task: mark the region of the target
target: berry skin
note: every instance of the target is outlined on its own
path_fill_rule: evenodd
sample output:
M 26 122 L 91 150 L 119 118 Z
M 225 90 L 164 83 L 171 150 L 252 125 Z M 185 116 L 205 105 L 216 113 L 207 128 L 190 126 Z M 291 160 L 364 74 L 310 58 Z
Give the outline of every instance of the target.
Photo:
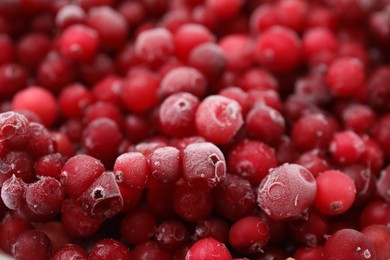
M 271 170 L 269 174 L 262 180 L 258 189 L 257 198 L 258 204 L 262 209 L 270 218 L 278 221 L 288 219 L 301 217 L 313 203 L 316 195 L 316 191 L 317 187 L 315 179 L 311 172 L 299 165 L 293 164 L 284 164 Z
M 369 259 L 376 259 L 375 249 L 371 241 L 363 234 L 355 230 L 351 229 L 342 229 L 331 235 L 331 236 L 326 242 L 324 246 L 324 258 L 327 259 L 341 259 L 339 260 L 355 259 L 359 260 L 360 259 L 364 260 Z M 344 245 L 341 247 L 340 245 Z
M 257 58 L 258 62 L 267 68 L 273 71 L 280 72 L 287 71 L 293 69 L 297 67 L 301 61 L 301 43 L 298 37 L 295 32 L 285 27 L 280 26 L 276 26 L 268 29 L 261 34 L 257 42 Z
M 361 93 L 365 91 L 365 76 L 364 67 L 362 63 L 358 59 L 352 58 L 339 58 L 332 63 L 329 68 L 326 77 L 327 82 L 330 90 L 334 95 L 338 97 L 349 98 L 358 98 Z
M 94 260 L 106 259 L 104 260 L 125 259 L 132 259 L 132 256 L 127 246 L 126 246 L 122 243 L 116 240 L 112 239 L 103 239 L 99 241 L 91 248 L 91 249 L 88 260 L 89 259 Z
M 48 127 L 52 126 L 56 120 L 58 112 L 57 103 L 52 93 L 45 89 L 37 86 L 33 86 L 20 91 L 13 97 L 12 104 L 12 110 L 27 110 L 32 112 L 36 114 L 40 119 L 45 126 Z
M 223 154 L 218 147 L 213 144 L 208 142 L 202 143 L 196 143 L 188 145 L 183 151 L 182 156 L 182 171 L 183 177 L 187 184 L 192 187 L 203 190 L 207 190 L 211 189 L 216 186 L 223 181 L 226 175 L 226 164 L 225 159 Z M 198 166 L 194 167 L 195 163 Z
M 50 240 L 47 235 L 40 231 L 36 230 L 29 230 L 24 232 L 19 236 L 14 245 L 13 250 L 13 254 L 16 259 L 49 259 L 51 252 L 52 245 Z
M 91 28 L 84 25 L 78 24 L 67 27 L 64 32 L 62 32 L 58 41 L 58 48 L 61 53 L 71 60 L 77 62 L 86 62 L 91 60 L 96 54 L 98 50 L 99 44 L 99 36 L 97 32 Z
M 218 95 L 212 95 L 204 99 L 200 104 L 197 110 L 195 118 L 195 123 L 199 134 L 207 140 L 217 144 L 227 144 L 234 136 L 243 124 L 243 119 L 240 105 L 234 100 Z
M 317 185 L 317 194 L 315 200 L 315 207 L 321 212 L 327 215 L 337 215 L 341 214 L 345 212 L 351 207 L 355 200 L 356 191 L 356 187 L 354 181 L 350 177 L 343 173 L 339 171 L 335 170 L 329 170 L 319 174 L 316 179 Z
M 269 239 L 269 228 L 267 224 L 257 217 L 250 216 L 237 220 L 231 227 L 229 233 L 229 241 L 233 248 L 238 251 L 247 254 L 254 254 L 262 252 L 262 248 L 266 245 Z
M 229 252 L 224 244 L 212 238 L 206 238 L 199 240 L 193 245 L 190 248 L 186 255 L 185 260 L 203 260 L 214 259 L 227 260 L 231 260 L 232 258 Z

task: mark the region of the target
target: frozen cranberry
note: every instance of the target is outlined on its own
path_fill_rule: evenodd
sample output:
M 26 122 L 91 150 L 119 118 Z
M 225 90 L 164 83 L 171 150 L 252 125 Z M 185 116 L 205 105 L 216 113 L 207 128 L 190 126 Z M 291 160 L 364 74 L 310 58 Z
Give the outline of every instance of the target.
M 222 49 L 227 63 L 227 69 L 234 71 L 242 71 L 249 68 L 254 62 L 254 44 L 253 40 L 249 37 L 245 35 L 230 35 L 222 38 L 219 43 L 220 48 Z
M 82 193 L 78 199 L 78 201 L 82 209 L 92 216 L 100 219 L 104 219 L 111 218 L 121 211 L 123 204 L 123 199 L 114 174 L 115 173 L 107 171 L 100 175 L 90 186 L 87 190 Z
M 224 244 L 212 238 L 204 238 L 199 240 L 194 244 L 192 245 L 187 253 L 186 258 L 188 260 L 204 260 L 209 259 L 210 255 L 221 260 L 230 260 L 233 258 L 232 257 Z
M 339 58 L 333 62 L 330 66 L 328 71 L 326 77 L 327 82 L 331 91 L 335 96 L 340 97 L 359 98 L 359 96 L 365 89 L 365 74 L 363 65 L 359 59 L 353 58 Z
M 141 190 L 145 188 L 148 179 L 150 175 L 150 168 L 148 162 L 146 158 L 142 153 L 136 152 L 128 152 L 130 153 L 125 153 L 119 156 L 116 160 L 114 166 L 114 172 L 118 183 L 130 189 L 135 190 Z
M 263 222 L 260 218 L 252 216 L 248 216 L 240 219 L 235 222 L 231 227 L 229 233 L 229 241 L 232 247 L 236 250 L 245 254 L 254 254 L 262 252 L 262 248 L 266 245 L 269 239 L 269 228 L 267 224 Z
M 16 51 L 18 61 L 23 65 L 32 70 L 35 70 L 39 64 L 43 59 L 49 51 L 51 47 L 51 43 L 49 38 L 45 35 L 40 33 L 30 33 L 25 36 L 18 42 Z
M 319 55 L 323 52 L 330 52 L 334 53 L 337 51 L 338 43 L 336 36 L 331 30 L 323 27 L 316 27 L 318 28 L 313 28 L 305 31 L 302 42 L 304 56 L 308 61 L 312 60 L 315 56 Z
M 373 2 L 362 3 L 356 0 L 350 0 L 343 2 L 333 2 L 330 0 L 324 0 L 323 2 L 330 8 L 332 8 L 337 16 L 343 21 L 345 21 L 351 23 L 360 24 L 358 23 L 364 22 L 369 13 L 372 11 L 375 6 L 375 3 Z
M 188 145 L 183 151 L 182 156 L 182 165 L 183 177 L 187 184 L 192 187 L 200 189 L 211 189 L 221 183 L 224 178 L 226 174 L 226 164 L 225 159 L 223 154 L 218 147 L 211 143 L 205 142 L 203 143 L 196 143 Z M 198 167 L 194 167 L 195 163 Z
M 345 174 L 339 171 L 335 170 L 329 170 L 319 174 L 316 179 L 317 185 L 317 192 L 315 202 L 315 207 L 321 212 L 328 215 L 337 215 L 341 214 L 345 212 L 351 207 L 355 200 L 356 191 L 356 187 L 354 182 L 352 178 Z
M 369 106 L 361 104 L 351 104 L 344 108 L 342 112 L 342 117 L 343 123 L 345 128 L 353 131 L 356 133 L 365 133 L 373 126 L 376 119 L 376 116 L 373 110 Z
M 370 168 L 370 169 L 374 175 L 378 176 L 378 175 L 384 164 L 384 153 L 380 146 L 378 142 L 371 138 L 365 138 L 363 139 L 366 148 L 365 151 L 360 159 L 360 162 Z
M 118 153 L 119 147 L 122 139 L 122 135 L 120 131 L 119 127 L 115 122 L 110 119 L 106 118 L 98 118 L 89 123 L 83 131 L 82 140 L 82 146 L 86 154 L 88 154 L 100 160 L 105 164 L 109 165 L 113 163 Z
M 59 181 L 52 177 L 42 177 L 36 182 L 28 185 L 26 191 L 26 199 L 27 205 L 32 212 L 39 215 L 53 215 L 60 211 L 63 202 L 65 197 L 64 189 Z
M 27 186 L 25 182 L 20 178 L 18 178 L 14 175 L 12 175 L 9 179 L 5 180 L 1 188 L 1 198 L 6 207 L 13 210 L 20 208 L 21 206 L 25 201 L 25 195 Z
M 214 37 L 210 31 L 205 27 L 201 25 L 197 24 L 193 24 L 189 23 L 182 26 L 174 33 L 174 38 L 175 52 L 178 57 L 183 60 L 187 60 L 189 54 L 193 48 L 203 43 L 210 42 L 214 42 Z
M 364 142 L 358 135 L 351 131 L 348 130 L 346 131 L 339 132 L 334 135 L 332 140 L 330 144 L 329 150 L 332 155 L 332 158 L 337 162 L 341 164 L 349 164 L 357 162 L 364 152 L 365 150 Z
M 0 83 L 2 87 L 0 90 L 0 97 L 3 98 L 10 98 L 16 93 L 22 89 L 26 86 L 27 74 L 26 69 L 20 65 L 11 63 L 6 63 L 8 64 L 1 65 L 0 68 Z
M 0 225 L 0 248 L 5 252 L 9 254 L 13 253 L 12 252 L 12 249 L 19 236 L 19 235 L 28 230 L 32 229 L 32 226 L 27 222 L 21 219 L 10 217 L 6 217 L 2 222 Z
M 250 181 L 252 185 L 258 185 L 261 181 L 268 173 L 269 169 L 276 167 L 278 165 L 275 154 L 274 150 L 270 147 L 262 142 L 250 140 L 245 140 L 240 142 L 233 147 L 228 154 L 227 165 L 228 172 L 233 174 L 238 175 Z
M 173 204 L 175 212 L 183 219 L 190 222 L 196 222 L 201 221 L 207 218 L 211 212 L 214 204 L 213 199 L 212 193 L 209 191 L 204 191 L 200 192 L 199 190 L 195 189 L 184 183 L 176 184 L 173 196 Z
M 88 10 L 95 7 L 104 6 L 113 6 L 115 1 L 113 0 L 78 0 L 77 2 L 84 10 Z
M 41 120 L 44 125 L 48 127 L 53 125 L 57 118 L 58 114 L 57 103 L 52 93 L 41 87 L 33 86 L 26 89 L 20 91 L 13 97 L 12 104 L 12 110 L 27 110 L 31 111 L 37 115 Z
M 207 87 L 207 81 L 205 77 L 197 70 L 191 67 L 180 66 L 171 70 L 162 78 L 158 91 L 158 96 L 163 99 L 172 94 L 180 92 L 188 92 L 198 97 L 202 97 L 206 93 Z
M 127 37 L 128 29 L 127 23 L 125 19 L 119 12 L 112 8 L 108 6 L 101 6 L 89 9 L 86 20 L 86 24 L 97 32 L 100 44 L 103 48 L 110 49 L 117 49 L 122 46 L 125 42 Z
M 52 247 L 51 242 L 47 235 L 42 232 L 38 230 L 29 230 L 20 234 L 13 247 L 13 254 L 16 259 L 25 259 L 29 258 L 36 259 L 48 259 L 50 256 Z
M 294 31 L 285 27 L 280 26 L 276 26 L 268 29 L 263 33 L 260 36 L 257 42 L 257 61 L 264 66 L 269 69 L 277 72 L 281 72 L 290 70 L 296 68 L 299 64 L 301 60 L 301 43 L 298 37 Z
M 313 149 L 318 148 L 322 150 L 326 150 L 332 139 L 335 131 L 336 130 L 330 118 L 322 114 L 318 113 L 314 113 L 303 116 L 295 122 L 292 128 L 291 137 L 295 147 L 301 151 L 308 151 Z
M 121 237 L 128 243 L 133 245 L 137 245 L 148 241 L 152 237 L 154 236 L 156 227 L 156 217 L 148 210 L 140 208 L 126 214 L 121 221 L 120 228 Z
M 248 102 L 250 107 L 253 107 L 259 104 L 265 105 L 274 109 L 278 111 L 282 111 L 282 105 L 281 98 L 278 92 L 277 91 L 272 89 L 266 90 L 265 90 L 252 89 L 247 92 L 248 94 Z
M 154 179 L 160 183 L 164 184 L 169 183 L 174 183 L 180 179 L 181 175 L 181 158 L 180 151 L 176 148 L 169 146 L 166 147 L 158 148 L 151 154 L 150 159 L 150 165 L 151 175 Z
M 376 253 L 377 259 L 386 259 L 390 257 L 390 232 L 389 228 L 383 225 L 370 225 L 361 230 L 361 231 L 372 243 L 375 249 Z
M 85 62 L 90 60 L 96 55 L 99 45 L 99 36 L 97 32 L 93 29 L 84 25 L 79 24 L 75 24 L 68 27 L 62 32 L 58 41 L 58 48 L 60 52 L 73 61 L 80 62 Z
M 281 0 L 276 3 L 275 7 L 275 11 L 279 25 L 285 26 L 294 30 L 300 32 L 304 29 L 309 5 L 306 1 L 300 0 Z
M 174 51 L 173 37 L 171 33 L 167 29 L 161 28 L 157 28 L 149 30 L 140 33 L 137 37 L 135 43 L 135 54 L 142 60 L 147 63 L 151 65 L 158 65 L 166 61 L 169 57 L 173 55 Z
M 390 205 L 386 202 L 378 200 L 374 200 L 365 206 L 361 213 L 360 218 L 360 227 L 363 228 L 368 227 L 366 226 L 378 224 L 388 226 L 390 222 L 390 216 L 389 218 L 390 209 Z
M 270 171 L 270 172 L 262 181 L 259 187 L 257 200 L 258 204 L 269 217 L 276 220 L 281 220 L 301 217 L 313 203 L 316 195 L 317 186 L 314 177 L 308 170 L 301 166 L 296 164 L 285 164 Z
M 76 201 L 71 200 L 73 199 L 68 199 L 63 202 L 62 208 L 61 221 L 67 233 L 72 237 L 87 237 L 95 234 L 100 227 L 102 222 L 100 219 L 95 218 L 91 216 L 82 209 L 81 208 Z
M 239 87 L 247 91 L 255 89 L 260 90 L 277 90 L 278 88 L 278 84 L 274 76 L 270 73 L 265 70 L 257 68 L 250 68 L 243 73 L 240 78 L 239 78 L 237 83 Z
M 197 97 L 189 93 L 184 92 L 180 92 L 171 95 L 163 101 L 159 110 L 159 120 L 161 125 L 162 131 L 171 136 L 177 137 L 188 136 L 195 132 L 195 114 L 200 102 Z
M 30 134 L 30 138 L 28 143 L 26 149 L 32 157 L 37 158 L 41 157 L 42 156 L 54 153 L 57 151 L 57 147 L 53 137 L 52 133 L 48 131 L 49 130 L 42 125 L 41 124 L 33 122 L 29 124 Z
M 188 57 L 188 64 L 198 70 L 210 81 L 214 81 L 220 78 L 225 70 L 227 65 L 227 60 L 224 53 L 222 48 L 218 45 L 214 43 L 206 43 L 196 46 L 198 47 L 193 48 Z
M 46 57 L 41 63 L 37 71 L 37 80 L 41 85 L 50 90 L 56 93 L 60 91 L 62 87 L 73 82 L 76 78 L 76 71 L 71 62 L 68 58 L 56 52 L 50 52 Z
M 188 239 L 188 233 L 187 229 L 183 223 L 179 221 L 163 221 L 156 229 L 155 236 L 159 247 L 165 250 L 176 250 L 181 248 L 185 244 Z
M 52 260 L 56 260 L 73 259 L 71 258 L 78 259 L 87 259 L 88 257 L 88 255 L 86 251 L 81 247 L 75 244 L 70 244 L 70 243 L 65 245 L 56 251 L 55 251 L 51 257 Z
M 35 175 L 33 169 L 33 159 L 28 153 L 15 151 L 10 151 L 5 157 L 0 159 L 1 164 L 1 168 L 0 183 L 2 183 L 13 175 L 17 177 L 22 179 L 23 181 L 28 183 L 31 182 L 35 179 Z
M 285 122 L 283 116 L 276 110 L 267 106 L 263 105 L 256 105 L 249 111 L 246 117 L 245 121 L 246 125 L 245 125 L 249 135 L 263 142 L 271 145 L 278 143 L 284 133 L 285 129 Z
M 62 169 L 60 177 L 61 182 L 64 186 L 65 192 L 69 197 L 76 198 L 80 196 L 93 182 L 96 179 L 105 171 L 103 164 L 98 160 L 90 156 L 86 155 L 77 155 L 72 157 L 67 161 Z
M 24 147 L 27 143 L 30 136 L 30 132 L 28 119 L 20 113 L 9 111 L 10 112 L 0 113 L 0 140 L 6 142 L 7 147 L 12 149 L 16 149 Z
M 125 245 L 118 241 L 113 239 L 103 239 L 99 241 L 91 248 L 91 250 L 88 259 L 94 260 L 103 259 L 109 260 L 112 259 L 132 259 L 132 256 L 129 250 Z
M 173 257 L 173 253 L 170 251 L 161 249 L 156 241 L 150 241 L 140 244 L 138 244 L 134 249 L 133 254 L 134 260 L 141 260 L 146 258 L 164 260 L 171 260 Z
M 224 243 L 228 242 L 229 224 L 228 226 L 227 222 L 222 219 L 218 218 L 210 218 L 200 222 L 196 225 L 193 237 L 194 240 L 197 241 L 204 238 L 210 237 L 215 239 L 223 243 Z
M 334 233 L 326 242 L 324 246 L 324 255 L 325 259 L 329 259 L 334 258 L 342 260 L 347 259 L 376 259 L 375 249 L 371 241 L 363 234 L 355 230 L 351 229 L 343 229 Z M 341 248 L 340 244 L 344 245 Z
M 225 144 L 232 140 L 233 137 L 243 124 L 243 119 L 240 105 L 234 100 L 218 95 L 212 95 L 204 99 L 200 104 L 197 110 L 195 120 L 197 130 L 199 134 L 208 140 L 218 144 Z
M 256 207 L 256 195 L 249 181 L 239 176 L 228 174 L 222 183 L 214 189 L 215 207 L 218 213 L 222 216 L 230 220 L 234 221 L 253 213 Z
M 383 114 L 385 115 L 381 116 L 372 129 L 372 133 L 375 140 L 378 142 L 382 149 L 384 153 L 385 157 L 390 157 L 390 146 L 389 148 L 390 140 L 389 130 L 390 128 L 390 114 Z
M 133 111 L 140 112 L 144 111 L 151 108 L 157 104 L 157 91 L 159 87 L 159 80 L 157 76 L 153 73 L 149 71 L 142 71 L 142 72 L 129 76 L 124 82 L 121 94 L 124 105 L 129 109 Z
M 55 17 L 55 22 L 58 27 L 63 30 L 68 27 L 74 24 L 81 23 L 85 21 L 86 14 L 85 12 L 80 6 L 76 5 L 70 5 L 64 5 L 57 13 Z
M 89 105 L 93 103 L 94 99 L 92 94 L 89 89 L 88 89 L 83 85 L 77 83 L 75 84 L 69 85 L 63 88 L 59 96 L 59 103 L 60 109 L 64 116 L 68 117 L 72 117 L 81 118 L 83 115 L 85 110 Z

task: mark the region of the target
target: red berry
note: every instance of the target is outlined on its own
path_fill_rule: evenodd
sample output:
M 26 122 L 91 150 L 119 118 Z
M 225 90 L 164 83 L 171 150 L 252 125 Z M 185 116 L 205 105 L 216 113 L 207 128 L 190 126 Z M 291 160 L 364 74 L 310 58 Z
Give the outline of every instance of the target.
M 315 207 L 321 212 L 328 215 L 337 215 L 341 214 L 345 212 L 351 207 L 355 200 L 356 191 L 356 187 L 354 181 L 347 175 L 339 171 L 335 170 L 329 170 L 319 174 L 316 179 L 317 185 L 317 192 L 315 200 Z
M 271 170 L 269 174 L 263 179 L 259 187 L 257 200 L 258 204 L 268 216 L 272 219 L 280 221 L 285 219 L 298 218 L 305 214 L 308 209 L 313 203 L 316 196 L 317 185 L 314 176 L 306 169 L 299 165 L 293 164 L 285 164 Z
M 204 238 L 199 240 L 195 243 L 195 244 L 191 246 L 186 256 L 186 260 L 206 260 L 210 258 L 211 255 L 215 258 L 222 260 L 231 260 L 232 258 L 229 252 L 224 244 L 212 238 Z

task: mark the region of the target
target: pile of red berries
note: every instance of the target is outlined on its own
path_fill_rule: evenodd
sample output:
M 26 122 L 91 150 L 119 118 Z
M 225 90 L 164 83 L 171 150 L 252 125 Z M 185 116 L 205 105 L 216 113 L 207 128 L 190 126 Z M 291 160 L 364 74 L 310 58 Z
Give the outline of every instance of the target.
M 301 260 L 390 260 L 390 0 L 384 0 L 122 0 L 0 0 L 0 218 L 0 249 L 18 259 L 61 260 L 78 259 L 171 260 L 294 259 Z

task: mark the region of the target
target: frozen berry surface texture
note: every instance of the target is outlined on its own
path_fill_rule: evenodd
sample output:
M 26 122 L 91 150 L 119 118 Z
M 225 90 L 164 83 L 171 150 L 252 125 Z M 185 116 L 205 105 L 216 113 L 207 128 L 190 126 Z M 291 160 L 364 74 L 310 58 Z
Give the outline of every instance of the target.
M 390 260 L 390 0 L 18 0 L 0 0 L 0 259 L 39 260 L 97 259 L 102 260 L 280 260 Z

